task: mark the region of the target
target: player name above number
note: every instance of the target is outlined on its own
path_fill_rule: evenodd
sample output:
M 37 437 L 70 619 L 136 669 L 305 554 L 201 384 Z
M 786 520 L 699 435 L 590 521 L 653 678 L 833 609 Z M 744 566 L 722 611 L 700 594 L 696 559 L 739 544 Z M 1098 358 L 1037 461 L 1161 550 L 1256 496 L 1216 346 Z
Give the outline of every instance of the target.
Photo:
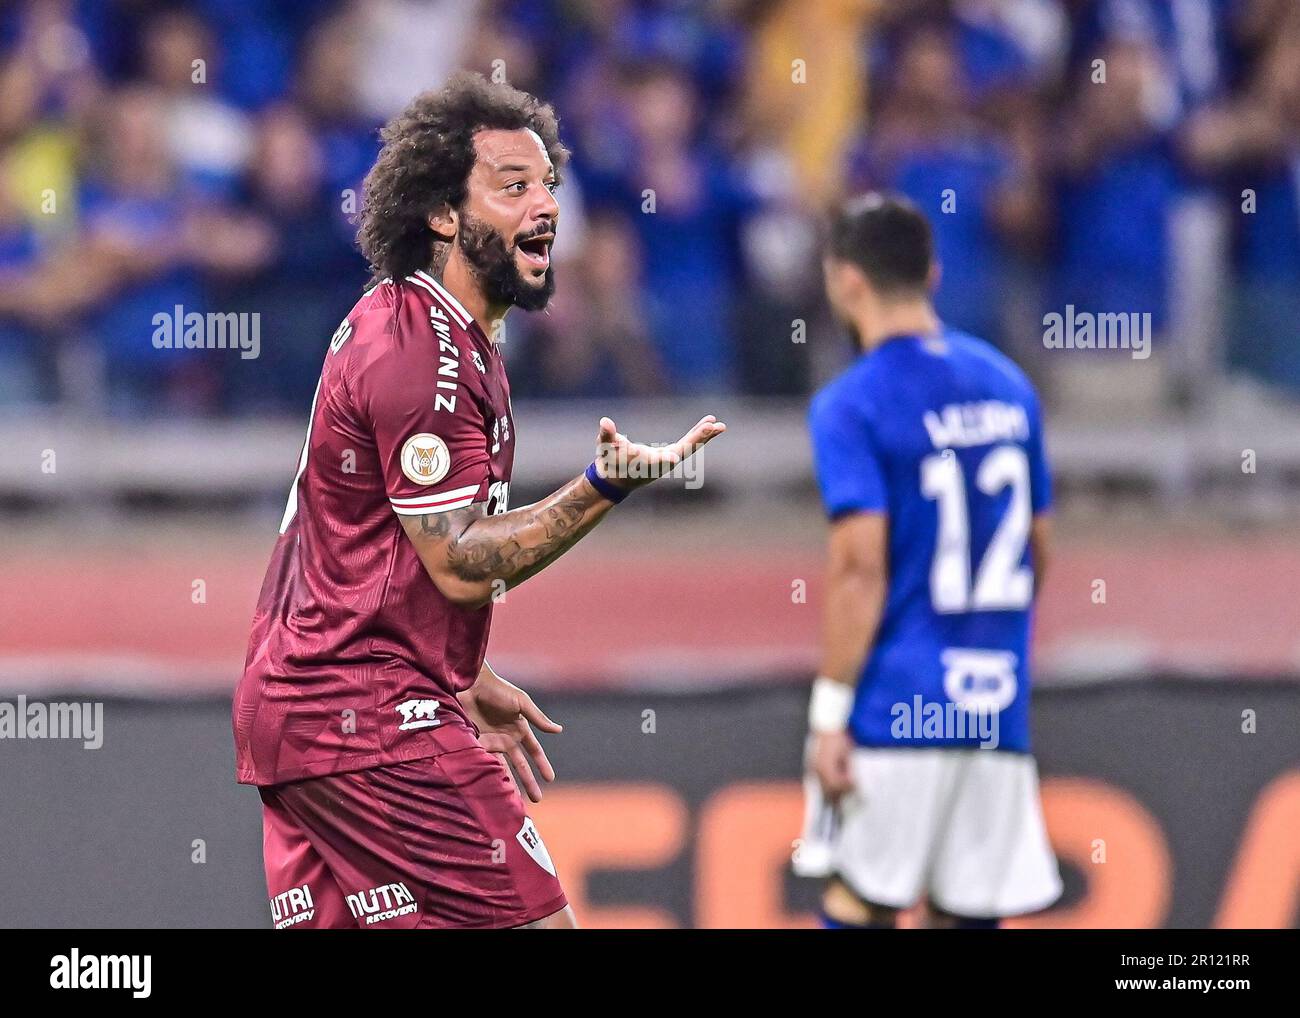
M 993 400 L 946 405 L 939 411 L 926 411 L 922 419 L 935 449 L 963 448 L 1005 441 L 1026 441 L 1029 437 L 1028 415 L 1022 405 Z

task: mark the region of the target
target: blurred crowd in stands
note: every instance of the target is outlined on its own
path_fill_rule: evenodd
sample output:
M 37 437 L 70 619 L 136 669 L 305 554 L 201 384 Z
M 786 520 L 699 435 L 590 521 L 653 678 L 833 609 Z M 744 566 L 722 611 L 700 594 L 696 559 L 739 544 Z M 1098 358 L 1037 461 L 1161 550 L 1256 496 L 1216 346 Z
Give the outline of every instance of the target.
M 353 241 L 363 177 L 377 151 L 377 127 L 412 96 L 465 66 L 539 94 L 554 103 L 574 159 L 564 185 L 556 262 L 560 291 L 550 312 L 511 318 L 505 348 L 516 396 L 578 397 L 716 392 L 801 395 L 843 359 L 820 298 L 819 219 L 832 201 L 861 187 L 897 188 L 932 214 L 944 273 L 938 303 L 945 320 L 1029 357 L 1036 372 L 1053 370 L 1042 349 L 1043 314 L 1065 308 L 1152 314 L 1158 351 L 1203 369 L 1241 372 L 1300 391 L 1300 3 L 1284 0 L 196 0 L 27 0 L 0 6 L 0 408 L 11 412 L 42 404 L 125 418 L 163 414 L 304 414 L 330 337 L 368 277 Z M 259 357 L 155 348 L 153 316 L 175 310 L 261 313 Z

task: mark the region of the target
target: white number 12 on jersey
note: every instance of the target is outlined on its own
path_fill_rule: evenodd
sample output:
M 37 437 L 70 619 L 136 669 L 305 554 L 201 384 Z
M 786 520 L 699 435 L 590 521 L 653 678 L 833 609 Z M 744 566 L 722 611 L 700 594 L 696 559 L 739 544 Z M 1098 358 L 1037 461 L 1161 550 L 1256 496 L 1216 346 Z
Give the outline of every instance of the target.
M 1007 444 L 990 450 L 976 471 L 976 487 L 987 496 L 995 496 L 1010 486 L 1010 501 L 981 561 L 972 587 L 968 504 L 965 480 L 959 459 L 950 449 L 924 459 L 921 464 L 921 492 L 937 502 L 938 520 L 936 543 L 930 574 L 931 601 L 937 613 L 1026 609 L 1032 598 L 1033 578 L 1030 568 L 1021 564 L 1030 531 L 1031 517 L 1028 459 L 1022 447 Z

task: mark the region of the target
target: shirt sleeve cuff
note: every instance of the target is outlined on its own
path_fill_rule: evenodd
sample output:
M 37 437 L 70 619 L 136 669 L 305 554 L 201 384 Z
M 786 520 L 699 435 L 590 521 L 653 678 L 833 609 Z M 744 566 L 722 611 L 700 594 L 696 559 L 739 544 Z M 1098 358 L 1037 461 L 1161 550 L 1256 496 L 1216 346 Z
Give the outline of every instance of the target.
M 395 513 L 401 515 L 417 516 L 441 513 L 467 507 L 472 504 L 482 484 L 474 484 L 463 487 L 407 498 L 389 498 Z

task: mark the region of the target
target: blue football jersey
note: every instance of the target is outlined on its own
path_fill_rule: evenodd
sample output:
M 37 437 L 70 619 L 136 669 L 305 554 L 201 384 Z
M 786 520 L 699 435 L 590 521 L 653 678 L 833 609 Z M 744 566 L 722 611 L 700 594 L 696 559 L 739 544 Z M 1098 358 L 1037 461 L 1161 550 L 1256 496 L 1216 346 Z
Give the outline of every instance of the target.
M 884 513 L 888 519 L 889 585 L 881 622 L 859 681 L 850 728 L 857 743 L 870 747 L 983 746 L 1029 753 L 1029 645 L 1034 579 L 1029 539 L 1032 516 L 1051 508 L 1051 482 L 1044 454 L 1039 403 L 1031 383 L 1015 364 L 982 340 L 947 328 L 939 337 L 896 336 L 865 353 L 814 397 L 809 416 L 818 483 L 827 514 L 833 519 L 855 512 Z M 997 732 L 993 739 L 975 724 L 978 711 Z

